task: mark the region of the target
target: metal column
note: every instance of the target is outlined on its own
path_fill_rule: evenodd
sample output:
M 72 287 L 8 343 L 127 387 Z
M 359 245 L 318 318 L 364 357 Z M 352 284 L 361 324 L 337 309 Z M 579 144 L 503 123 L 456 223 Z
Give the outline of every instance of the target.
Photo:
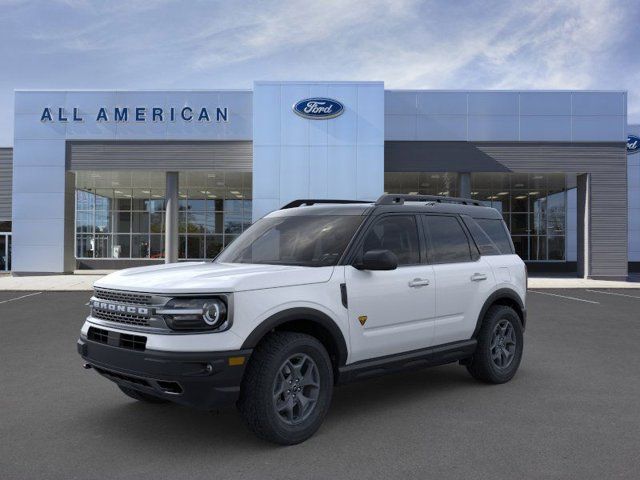
M 179 191 L 179 172 L 166 172 L 166 222 L 165 245 L 165 263 L 174 263 L 178 261 L 178 244 L 179 240 L 178 227 Z
M 577 263 L 578 277 L 585 278 L 589 278 L 591 274 L 590 261 L 590 174 L 582 174 L 577 176 L 577 248 Z
M 471 198 L 471 184 L 470 173 L 466 172 L 460 172 L 457 176 L 457 182 L 458 196 L 462 198 Z

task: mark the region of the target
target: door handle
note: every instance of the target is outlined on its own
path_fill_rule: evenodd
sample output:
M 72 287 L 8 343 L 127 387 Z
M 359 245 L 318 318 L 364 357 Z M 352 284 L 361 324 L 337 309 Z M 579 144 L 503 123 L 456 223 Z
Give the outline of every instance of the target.
M 427 279 L 416 278 L 408 282 L 409 287 L 416 288 L 424 286 L 428 286 L 431 282 Z
M 487 279 L 487 274 L 475 273 L 471 276 L 471 281 L 482 281 Z

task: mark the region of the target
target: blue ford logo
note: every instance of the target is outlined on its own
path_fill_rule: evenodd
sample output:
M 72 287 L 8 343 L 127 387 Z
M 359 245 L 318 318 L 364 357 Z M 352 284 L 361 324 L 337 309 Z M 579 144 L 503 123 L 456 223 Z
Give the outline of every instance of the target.
M 309 119 L 319 119 L 317 120 L 334 118 L 342 114 L 344 110 L 343 104 L 335 100 L 327 98 L 309 98 L 300 101 L 293 105 L 293 111 L 300 116 Z
M 629 154 L 637 153 L 640 149 L 640 137 L 639 137 L 635 135 L 628 135 L 626 149 Z

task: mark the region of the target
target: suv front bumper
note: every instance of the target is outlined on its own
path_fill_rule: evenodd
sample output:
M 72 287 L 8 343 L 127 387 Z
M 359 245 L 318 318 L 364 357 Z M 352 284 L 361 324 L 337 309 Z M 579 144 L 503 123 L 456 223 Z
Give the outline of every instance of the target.
M 233 404 L 238 399 L 242 377 L 252 350 L 246 350 L 215 352 L 165 352 L 148 350 L 142 351 L 131 350 L 94 341 L 81 337 L 77 343 L 78 352 L 87 364 L 100 374 L 120 385 L 159 397 L 180 404 L 206 410 Z

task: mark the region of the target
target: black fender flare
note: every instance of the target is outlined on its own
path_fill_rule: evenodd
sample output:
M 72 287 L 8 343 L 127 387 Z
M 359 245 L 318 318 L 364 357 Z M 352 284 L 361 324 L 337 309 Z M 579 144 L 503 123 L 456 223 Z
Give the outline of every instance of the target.
M 293 321 L 308 321 L 316 324 L 328 332 L 336 346 L 338 365 L 341 366 L 346 363 L 348 352 L 346 341 L 342 332 L 334 320 L 326 314 L 316 309 L 303 307 L 297 307 L 280 311 L 272 315 L 262 322 L 251 332 L 242 345 L 241 349 L 253 349 L 267 333 L 281 325 Z
M 515 290 L 508 288 L 501 288 L 491 294 L 484 303 L 477 320 L 476 326 L 472 335 L 472 338 L 476 338 L 482 325 L 482 321 L 488 310 L 494 303 L 504 299 L 514 302 L 518 305 L 520 311 L 517 312 L 521 320 L 523 329 L 525 328 L 526 320 L 526 310 L 523 301 Z

